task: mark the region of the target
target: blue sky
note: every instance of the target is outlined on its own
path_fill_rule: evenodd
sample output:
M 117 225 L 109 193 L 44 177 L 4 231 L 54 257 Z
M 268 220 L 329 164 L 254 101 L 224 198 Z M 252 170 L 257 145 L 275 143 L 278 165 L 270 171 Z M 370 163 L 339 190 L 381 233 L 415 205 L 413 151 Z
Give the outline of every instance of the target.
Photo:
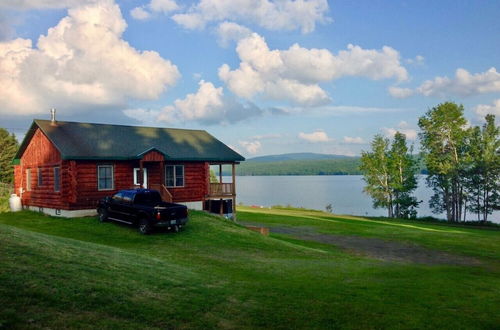
M 1 0 L 0 6 L 0 125 L 22 137 L 33 118 L 49 118 L 49 108 L 56 107 L 59 120 L 204 129 L 247 157 L 290 152 L 313 152 L 354 155 L 369 148 L 369 142 L 376 133 L 391 136 L 397 130 L 402 131 L 410 141 L 417 144 L 418 120 L 428 109 L 444 101 L 454 101 L 465 106 L 467 119 L 474 125 L 481 124 L 486 113 L 500 114 L 500 6 L 499 1 L 334 1 L 312 0 L 291 1 L 205 0 L 199 1 L 137 0 Z

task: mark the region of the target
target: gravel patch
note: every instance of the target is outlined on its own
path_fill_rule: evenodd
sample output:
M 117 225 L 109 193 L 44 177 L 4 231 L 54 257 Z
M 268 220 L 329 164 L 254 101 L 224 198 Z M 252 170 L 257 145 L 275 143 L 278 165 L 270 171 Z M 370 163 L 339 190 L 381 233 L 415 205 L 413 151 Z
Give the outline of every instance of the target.
M 319 233 L 313 227 L 297 227 L 275 226 L 268 226 L 271 233 L 281 234 L 285 234 L 299 239 L 318 242 L 337 246 L 346 251 L 354 254 L 391 262 L 413 263 L 427 265 L 449 265 L 472 266 L 477 266 L 482 263 L 478 260 L 471 257 L 461 256 L 427 248 L 416 244 L 411 243 L 399 242 L 367 237 L 339 235 Z M 250 225 L 261 226 L 265 225 L 253 223 Z

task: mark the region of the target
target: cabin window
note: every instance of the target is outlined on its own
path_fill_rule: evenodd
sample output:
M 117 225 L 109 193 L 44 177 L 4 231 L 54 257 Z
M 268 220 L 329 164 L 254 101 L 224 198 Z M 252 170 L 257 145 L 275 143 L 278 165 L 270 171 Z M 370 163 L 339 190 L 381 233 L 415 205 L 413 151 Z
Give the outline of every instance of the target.
M 26 169 L 26 189 L 27 191 L 31 191 L 31 169 Z
M 184 166 L 182 165 L 167 165 L 165 169 L 166 186 L 169 187 L 183 187 L 184 185 Z
M 59 192 L 60 190 L 60 167 L 54 167 L 53 171 L 54 175 L 54 190 L 55 192 Z
M 98 190 L 113 190 L 114 188 L 113 175 L 113 166 L 111 165 L 99 165 L 98 168 Z
M 140 173 L 140 168 L 134 168 L 133 171 L 133 175 L 134 185 L 140 185 L 139 178 L 140 178 L 139 171 Z M 143 168 L 143 183 L 144 187 L 147 187 L 147 168 Z
M 40 168 L 38 168 L 37 171 L 37 186 L 39 187 L 43 185 L 43 170 Z

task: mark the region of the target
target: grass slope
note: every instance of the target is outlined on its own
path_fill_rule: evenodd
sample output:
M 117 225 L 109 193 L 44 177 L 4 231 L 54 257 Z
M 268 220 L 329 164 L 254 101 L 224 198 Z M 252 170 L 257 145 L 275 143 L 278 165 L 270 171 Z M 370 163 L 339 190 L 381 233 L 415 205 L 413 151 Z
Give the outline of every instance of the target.
M 372 237 L 411 242 L 435 249 L 478 258 L 484 265 L 476 267 L 454 266 L 428 266 L 405 263 L 387 262 L 352 254 L 327 244 L 299 240 L 286 235 L 273 235 L 265 237 L 222 219 L 199 212 L 191 212 L 191 222 L 181 234 L 158 233 L 150 236 L 141 236 L 132 228 L 112 223 L 99 224 L 94 218 L 65 219 L 48 217 L 28 212 L 0 213 L 0 327 L 56 328 L 79 327 L 90 328 L 270 328 L 336 328 L 359 329 L 392 328 L 449 328 L 464 329 L 497 328 L 500 324 L 497 311 L 500 306 L 500 231 L 450 227 L 444 225 L 403 222 L 387 222 L 336 216 L 323 213 L 297 210 L 261 210 L 243 208 L 239 215 L 239 220 L 291 227 L 312 227 L 321 232 Z

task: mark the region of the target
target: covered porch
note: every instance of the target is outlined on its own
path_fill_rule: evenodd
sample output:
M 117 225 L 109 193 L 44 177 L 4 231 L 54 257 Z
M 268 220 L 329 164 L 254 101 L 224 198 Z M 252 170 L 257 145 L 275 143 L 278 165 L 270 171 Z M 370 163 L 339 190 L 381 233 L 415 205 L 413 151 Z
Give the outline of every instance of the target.
M 226 214 L 230 214 L 234 221 L 236 218 L 236 166 L 239 162 L 210 162 L 209 171 L 214 171 L 213 174 L 209 173 L 208 191 L 205 197 L 204 208 L 208 211 L 222 215 Z M 228 171 L 230 168 L 230 175 L 225 175 Z

